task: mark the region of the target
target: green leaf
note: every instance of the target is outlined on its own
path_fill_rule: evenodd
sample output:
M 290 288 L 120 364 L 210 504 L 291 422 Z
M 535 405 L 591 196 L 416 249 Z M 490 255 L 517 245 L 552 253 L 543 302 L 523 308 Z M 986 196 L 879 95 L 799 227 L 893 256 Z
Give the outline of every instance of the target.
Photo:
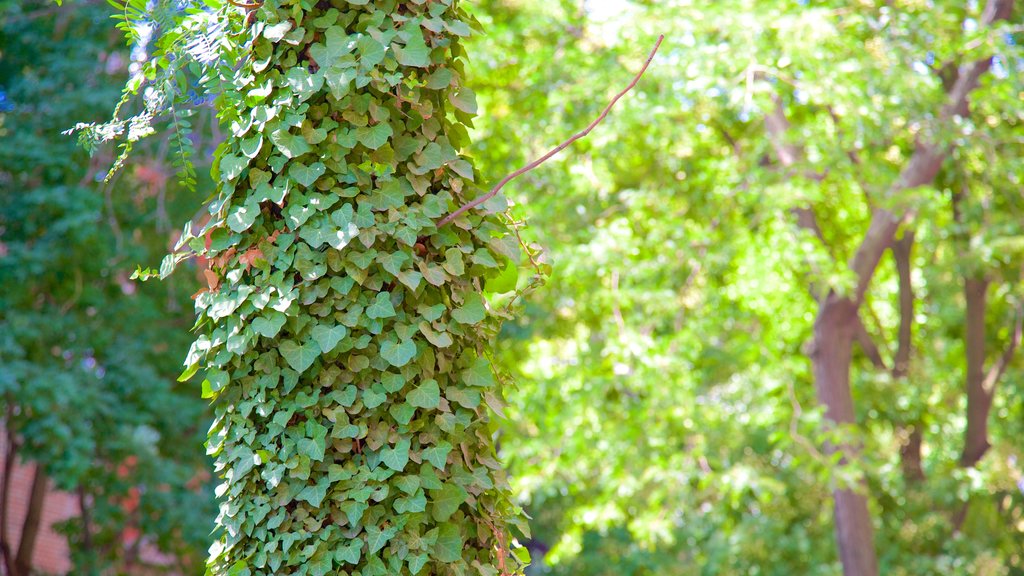
M 438 407 L 440 399 L 440 391 L 437 381 L 432 379 L 428 379 L 409 393 L 406 399 L 409 404 L 415 407 L 432 409 Z
M 268 338 L 272 338 L 276 336 L 285 323 L 286 317 L 283 313 L 272 310 L 265 311 L 266 316 L 256 317 L 252 322 L 252 327 L 253 331 L 262 336 Z
M 374 554 L 385 546 L 390 539 L 397 533 L 397 529 L 393 526 L 387 528 L 382 530 L 376 526 L 366 526 L 368 549 L 368 554 Z
M 279 351 L 292 369 L 301 374 L 306 371 L 321 354 L 321 350 L 315 341 L 309 340 L 301 344 L 291 340 L 283 340 L 279 347 Z
M 510 261 L 499 275 L 488 279 L 485 285 L 485 292 L 490 293 L 506 293 L 515 290 L 517 285 L 519 268 L 514 263 Z
M 449 100 L 457 109 L 470 114 L 476 114 L 478 109 L 475 92 L 467 87 L 462 87 L 459 91 L 450 95 Z
M 437 539 L 431 551 L 433 557 L 441 562 L 456 562 L 462 558 L 463 541 L 459 527 L 453 524 L 447 523 L 440 527 Z
M 431 491 L 431 515 L 437 522 L 446 522 L 454 512 L 458 510 L 459 506 L 466 501 L 468 494 L 466 490 L 453 482 L 448 482 L 443 485 L 441 489 Z
M 465 384 L 476 387 L 492 387 L 496 384 L 490 364 L 488 360 L 482 357 L 477 357 L 467 369 L 462 372 L 462 379 Z
M 311 45 L 309 49 L 310 54 L 314 59 L 318 65 L 325 68 L 330 66 L 349 53 L 350 39 L 342 26 L 333 26 L 324 31 L 324 41 Z
M 311 151 L 310 146 L 301 135 L 291 134 L 288 127 L 282 127 L 271 132 L 270 139 L 278 149 L 288 158 L 295 158 Z
M 309 166 L 301 163 L 292 163 L 289 168 L 289 175 L 302 185 L 307 188 L 311 187 L 316 181 L 316 180 L 326 172 L 326 166 L 321 162 L 316 162 Z
M 388 318 L 396 315 L 395 310 L 390 300 L 390 294 L 386 292 L 381 292 L 376 295 L 374 300 L 366 309 L 367 318 L 374 319 Z
M 395 421 L 401 425 L 408 425 L 412 417 L 415 413 L 415 408 L 406 402 L 399 404 L 394 404 L 389 408 L 389 412 L 395 420 Z
M 308 485 L 299 492 L 296 496 L 296 500 L 304 500 L 314 507 L 319 507 L 326 496 L 328 486 L 326 482 L 322 482 L 314 485 Z M 327 480 L 325 476 L 323 480 Z
M 412 340 L 404 339 L 397 342 L 393 340 L 386 340 L 381 344 L 380 353 L 381 357 L 388 361 L 392 366 L 399 367 L 406 365 L 416 354 L 416 345 Z
M 356 128 L 356 137 L 358 141 L 371 150 L 375 150 L 384 145 L 393 134 L 392 128 L 388 122 L 380 122 L 374 125 Z
M 312 330 L 311 336 L 317 343 L 320 349 L 323 353 L 327 353 L 333 350 L 342 339 L 347 335 L 348 331 L 344 325 L 333 325 L 329 326 L 321 323 L 315 326 Z
M 447 457 L 453 447 L 448 442 L 442 441 L 435 446 L 422 450 L 421 455 L 423 459 L 431 463 L 436 469 L 444 471 L 447 460 Z
M 404 469 L 409 460 L 410 440 L 407 438 L 401 440 L 393 447 L 385 448 L 381 450 L 381 461 L 390 469 L 400 472 Z
M 335 553 L 335 560 L 355 565 L 359 563 L 361 557 L 362 541 L 357 539 L 351 541 L 345 546 L 339 547 Z
M 386 52 L 385 47 L 378 41 L 367 34 L 362 34 L 357 41 L 357 47 L 360 54 L 359 61 L 361 66 L 366 69 L 374 67 L 383 60 Z
M 333 573 L 333 559 L 331 555 L 321 552 L 314 555 L 307 563 L 310 576 L 326 576 Z
M 252 226 L 256 218 L 260 213 L 260 209 L 258 204 L 253 197 L 249 197 L 243 205 L 234 207 L 228 215 L 227 220 L 228 227 L 234 232 L 239 233 L 246 231 Z
M 472 293 L 467 299 L 466 303 L 462 306 L 452 311 L 452 316 L 455 321 L 463 324 L 472 325 L 481 322 L 486 316 L 486 312 L 480 294 Z
M 397 59 L 399 63 L 405 66 L 420 67 L 424 68 L 430 66 L 431 62 L 430 55 L 430 49 L 426 44 L 420 26 L 414 22 L 408 27 L 406 31 L 409 37 L 404 47 L 397 51 Z

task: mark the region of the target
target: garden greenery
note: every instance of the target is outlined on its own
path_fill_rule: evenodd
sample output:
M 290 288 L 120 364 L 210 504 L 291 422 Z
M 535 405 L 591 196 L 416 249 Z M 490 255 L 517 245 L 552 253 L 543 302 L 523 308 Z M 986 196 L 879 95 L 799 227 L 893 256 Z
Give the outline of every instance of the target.
M 220 479 L 218 533 L 207 567 L 211 574 L 487 574 L 517 574 L 528 558 L 509 530 L 527 530 L 496 455 L 489 409 L 501 412 L 500 380 L 488 357 L 489 346 L 515 294 L 522 248 L 499 196 L 442 227 L 437 221 L 479 194 L 473 165 L 462 153 L 476 108 L 474 92 L 465 86 L 463 40 L 478 26 L 453 0 L 312 2 L 281 0 L 259 5 L 177 6 L 179 16 L 168 25 L 150 22 L 144 30 L 129 15 L 122 21 L 136 41 L 152 34 L 156 50 L 125 95 L 143 94 L 147 112 L 130 120 L 80 127 L 87 142 L 143 136 L 156 111 L 174 111 L 190 84 L 215 92 L 220 123 L 230 132 L 215 154 L 213 170 L 218 189 L 202 219 L 186 224 L 175 252 L 166 258 L 159 275 L 168 276 L 181 261 L 196 257 L 209 285 L 194 297 L 198 317 L 183 379 L 204 369 L 203 394 L 215 402 L 216 417 L 207 442 Z M 219 29 L 217 46 L 199 41 L 198 21 Z

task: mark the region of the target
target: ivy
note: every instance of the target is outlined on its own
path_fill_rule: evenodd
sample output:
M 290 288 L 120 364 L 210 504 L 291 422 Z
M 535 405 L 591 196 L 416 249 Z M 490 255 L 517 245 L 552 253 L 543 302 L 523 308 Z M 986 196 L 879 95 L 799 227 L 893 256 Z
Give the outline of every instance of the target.
M 221 53 L 243 55 L 230 74 L 231 97 L 218 97 L 218 116 L 231 135 L 217 149 L 212 173 L 219 184 L 202 227 L 185 226 L 177 251 L 163 261 L 161 277 L 191 255 L 203 258 L 208 286 L 195 296 L 197 337 L 188 356 L 184 376 L 205 369 L 204 396 L 214 399 L 216 414 L 207 445 L 221 480 L 217 539 L 207 565 L 210 574 L 510 574 L 519 572 L 527 555 L 515 544 L 511 527 L 527 530 L 496 457 L 487 404 L 499 411 L 501 394 L 486 355 L 512 300 L 495 292 L 515 293 L 520 248 L 501 198 L 441 222 L 437 219 L 484 195 L 475 185 L 472 162 L 462 154 L 476 102 L 464 79 L 465 53 L 460 41 L 479 25 L 452 0 L 400 3 L 391 0 L 321 3 L 279 0 L 246 7 L 246 40 Z M 202 14 L 217 14 L 220 29 L 233 29 L 238 11 L 211 4 Z M 173 44 L 162 44 L 156 59 L 175 63 Z

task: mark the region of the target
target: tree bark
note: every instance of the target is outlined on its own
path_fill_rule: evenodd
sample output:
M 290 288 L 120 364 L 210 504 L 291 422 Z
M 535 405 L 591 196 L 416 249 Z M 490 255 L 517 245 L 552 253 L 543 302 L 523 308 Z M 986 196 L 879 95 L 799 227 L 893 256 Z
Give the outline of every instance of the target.
M 6 574 L 13 576 L 15 568 L 14 563 L 13 550 L 8 533 L 8 525 L 9 497 L 14 466 L 17 455 L 17 446 L 15 437 L 9 426 L 13 416 L 13 404 L 7 399 L 7 409 L 3 431 L 7 443 L 4 453 L 4 464 L 0 487 L 0 554 Z
M 826 418 L 839 425 L 855 424 L 855 415 L 849 373 L 856 327 L 857 305 L 849 299 L 831 293 L 822 303 L 815 324 L 812 358 L 813 370 L 819 402 L 826 407 Z M 848 489 L 837 489 L 834 493 L 834 512 L 839 553 L 846 576 L 877 576 L 878 570 L 873 542 L 872 527 L 866 497 L 861 493 Z M 860 447 L 848 444 L 827 447 L 829 451 L 842 451 L 844 461 L 856 457 Z
M 28 507 L 21 534 L 17 555 L 15 561 L 15 576 L 28 576 L 32 570 L 32 559 L 40 527 L 48 480 L 42 465 L 36 463 Z
M 988 280 L 977 278 L 965 278 L 964 289 L 966 303 L 965 324 L 967 417 L 964 446 L 959 463 L 964 467 L 973 467 L 982 458 L 989 448 L 988 435 L 988 418 L 993 398 L 991 391 L 985 389 L 985 361 L 986 335 L 985 316 L 987 305 L 987 292 L 989 284 Z
M 903 237 L 893 243 L 891 249 L 897 270 L 899 310 L 900 321 L 898 327 L 897 348 L 892 367 L 891 374 L 894 380 L 903 384 L 907 384 L 913 342 L 914 304 L 915 298 L 912 281 L 912 264 L 911 259 L 914 242 L 914 233 L 908 230 L 904 232 Z M 904 479 L 909 484 L 918 483 L 925 479 L 922 463 L 923 430 L 921 421 L 914 422 L 902 422 L 901 427 L 908 436 L 900 449 L 900 460 Z

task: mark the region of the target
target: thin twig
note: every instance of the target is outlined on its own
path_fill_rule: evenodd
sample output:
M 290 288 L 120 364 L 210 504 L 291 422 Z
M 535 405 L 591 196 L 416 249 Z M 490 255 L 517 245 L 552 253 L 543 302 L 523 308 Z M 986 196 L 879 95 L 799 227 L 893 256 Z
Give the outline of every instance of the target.
M 504 177 L 499 183 L 486 194 L 467 203 L 439 221 L 436 227 L 441 228 L 454 220 L 464 213 L 494 197 L 507 183 L 519 176 L 534 169 L 573 143 L 589 134 L 609 113 L 612 107 L 628 92 L 637 84 L 647 69 L 664 39 L 664 35 L 661 35 L 640 70 L 629 85 L 615 96 L 608 104 L 600 115 L 584 129 L 571 137 L 538 159 Z

